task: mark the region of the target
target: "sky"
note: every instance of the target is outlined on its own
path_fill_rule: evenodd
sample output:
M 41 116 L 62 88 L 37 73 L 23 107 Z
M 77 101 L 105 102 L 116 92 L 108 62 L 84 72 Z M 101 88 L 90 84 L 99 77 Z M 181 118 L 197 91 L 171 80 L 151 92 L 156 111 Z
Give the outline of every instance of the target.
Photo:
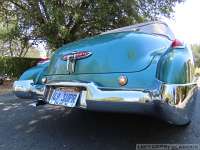
M 173 31 L 174 31 L 176 38 L 185 42 L 189 44 L 200 44 L 200 0 L 187 0 L 183 3 L 177 4 L 175 8 L 174 19 L 168 19 L 164 18 L 163 20 L 168 23 L 168 24 Z

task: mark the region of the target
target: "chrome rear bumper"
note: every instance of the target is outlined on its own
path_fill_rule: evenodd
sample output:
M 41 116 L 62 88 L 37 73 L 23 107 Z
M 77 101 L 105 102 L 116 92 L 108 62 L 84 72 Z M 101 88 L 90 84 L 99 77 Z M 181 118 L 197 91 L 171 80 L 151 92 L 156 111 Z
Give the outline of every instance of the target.
M 81 97 L 78 105 L 76 106 L 90 110 L 101 111 L 122 112 L 126 112 L 143 114 L 152 115 L 160 118 L 166 121 L 174 124 L 181 125 L 189 123 L 191 116 L 198 88 L 196 83 L 184 84 L 165 84 L 158 81 L 158 87 L 154 90 L 127 89 L 123 89 L 101 88 L 97 86 L 93 83 L 73 82 L 53 82 L 46 85 L 45 97 L 45 101 L 49 101 L 52 91 L 57 87 L 81 87 L 84 89 L 81 93 Z
M 48 102 L 51 96 L 53 90 L 58 87 L 81 87 L 82 89 L 80 98 L 77 107 L 78 107 L 90 110 L 100 111 L 123 112 L 144 114 L 151 115 L 158 117 L 166 121 L 174 124 L 179 125 L 187 124 L 190 120 L 193 109 L 194 102 L 195 102 L 198 89 L 197 83 L 181 84 L 165 84 L 158 81 L 156 89 L 152 90 L 130 89 L 123 89 L 103 88 L 99 87 L 93 83 L 77 82 L 52 82 L 47 84 L 46 86 L 42 85 L 34 85 L 32 80 L 27 80 L 25 81 L 16 81 L 13 86 L 16 96 L 23 98 L 43 98 L 45 102 Z

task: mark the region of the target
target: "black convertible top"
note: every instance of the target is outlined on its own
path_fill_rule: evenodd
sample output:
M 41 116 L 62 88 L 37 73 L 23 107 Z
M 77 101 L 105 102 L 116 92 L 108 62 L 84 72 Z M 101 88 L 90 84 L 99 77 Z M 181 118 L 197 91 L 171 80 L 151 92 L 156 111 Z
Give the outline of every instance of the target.
M 175 37 L 173 33 L 169 27 L 165 22 L 159 21 L 154 21 L 150 22 L 142 23 L 137 24 L 124 27 L 112 30 L 105 32 L 101 33 L 104 34 L 114 33 L 130 31 L 136 32 L 140 32 L 150 34 L 154 34 L 167 37 L 167 38 L 171 40 L 175 39 Z

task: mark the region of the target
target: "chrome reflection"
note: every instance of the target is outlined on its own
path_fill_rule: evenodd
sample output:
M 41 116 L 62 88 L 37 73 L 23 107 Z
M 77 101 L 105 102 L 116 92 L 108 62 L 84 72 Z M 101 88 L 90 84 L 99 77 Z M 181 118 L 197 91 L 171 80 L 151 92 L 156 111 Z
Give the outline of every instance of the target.
M 13 85 L 13 90 L 16 96 L 22 98 L 35 99 L 33 98 L 41 99 L 43 97 L 45 89 L 45 85 L 36 84 L 35 85 L 33 80 L 18 80 L 20 81 L 15 81 Z
M 143 103 L 146 101 L 151 101 L 152 98 L 151 97 L 150 91 L 138 90 L 119 90 L 121 89 L 116 90 L 110 89 L 111 90 L 105 89 L 107 90 L 98 89 L 100 88 L 93 83 L 94 82 L 89 83 L 79 82 L 57 82 L 53 83 L 48 83 L 46 89 L 48 90 L 52 90 L 52 88 L 60 87 L 64 86 L 73 87 L 81 87 L 86 89 L 86 93 L 85 100 L 101 101 L 110 102 L 139 102 Z M 48 96 L 50 92 L 47 92 L 47 95 L 44 96 L 47 97 L 46 101 L 48 101 L 49 97 L 50 96 Z
M 161 84 L 161 88 L 160 91 L 161 95 L 161 99 L 171 105 L 173 105 L 179 108 L 183 108 L 188 101 L 194 94 L 197 90 L 197 84 L 195 83 L 191 83 L 189 84 Z

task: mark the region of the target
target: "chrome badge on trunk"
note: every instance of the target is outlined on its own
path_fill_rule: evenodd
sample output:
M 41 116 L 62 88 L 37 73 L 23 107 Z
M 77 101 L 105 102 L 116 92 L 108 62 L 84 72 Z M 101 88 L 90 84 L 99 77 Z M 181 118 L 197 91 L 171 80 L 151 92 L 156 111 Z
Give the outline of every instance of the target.
M 77 51 L 79 52 L 74 52 L 64 55 L 63 58 L 64 61 L 67 61 L 67 69 L 69 72 L 70 73 L 76 72 L 75 71 L 75 65 L 77 60 L 86 58 L 92 55 L 92 53 L 88 51 Z

